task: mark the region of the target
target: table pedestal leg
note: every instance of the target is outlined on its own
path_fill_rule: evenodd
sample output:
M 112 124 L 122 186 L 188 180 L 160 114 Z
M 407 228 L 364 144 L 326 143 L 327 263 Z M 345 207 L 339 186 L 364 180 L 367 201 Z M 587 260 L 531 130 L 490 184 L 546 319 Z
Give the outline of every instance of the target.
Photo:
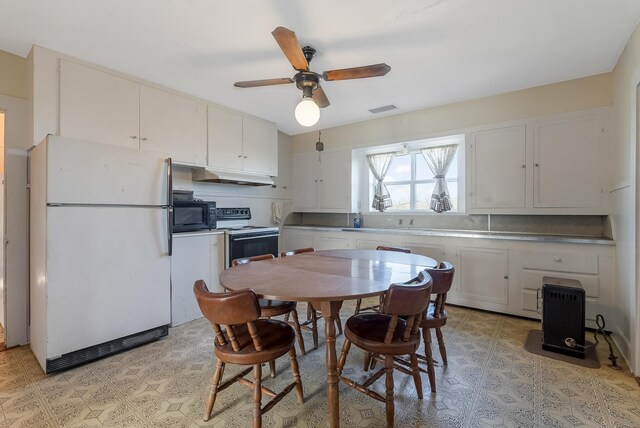
M 328 408 L 330 427 L 335 428 L 339 427 L 340 423 L 339 416 L 339 382 L 337 372 L 336 333 L 334 321 L 342 305 L 342 301 L 336 301 L 330 302 L 326 301 L 322 301 L 319 306 L 313 305 L 318 308 L 320 306 L 325 323 L 326 368 L 327 372 L 327 392 Z

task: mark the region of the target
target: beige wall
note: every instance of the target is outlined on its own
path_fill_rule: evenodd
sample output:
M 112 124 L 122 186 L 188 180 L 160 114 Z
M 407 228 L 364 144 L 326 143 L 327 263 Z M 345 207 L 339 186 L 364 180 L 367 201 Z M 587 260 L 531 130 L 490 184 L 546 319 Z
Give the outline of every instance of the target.
M 360 147 L 398 142 L 427 137 L 450 130 L 458 130 L 480 125 L 510 121 L 610 105 L 611 101 L 611 73 L 599 75 L 483 98 L 386 117 L 348 125 L 322 130 L 322 138 L 326 148 L 348 147 Z M 314 145 L 317 140 L 317 131 L 294 136 L 294 152 L 313 150 Z
M 0 94 L 25 99 L 27 98 L 26 65 L 26 59 L 4 51 L 0 51 Z

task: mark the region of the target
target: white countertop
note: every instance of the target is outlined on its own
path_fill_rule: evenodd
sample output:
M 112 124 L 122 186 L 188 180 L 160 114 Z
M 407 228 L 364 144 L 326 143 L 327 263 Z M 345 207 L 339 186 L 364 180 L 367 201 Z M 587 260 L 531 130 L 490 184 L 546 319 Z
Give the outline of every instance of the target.
M 292 229 L 334 232 L 378 233 L 401 234 L 428 236 L 435 236 L 492 239 L 543 242 L 551 242 L 581 244 L 615 245 L 615 241 L 604 237 L 579 236 L 567 235 L 549 235 L 528 233 L 512 232 L 495 232 L 485 231 L 461 230 L 410 228 L 350 228 L 317 226 L 287 225 L 283 228 Z

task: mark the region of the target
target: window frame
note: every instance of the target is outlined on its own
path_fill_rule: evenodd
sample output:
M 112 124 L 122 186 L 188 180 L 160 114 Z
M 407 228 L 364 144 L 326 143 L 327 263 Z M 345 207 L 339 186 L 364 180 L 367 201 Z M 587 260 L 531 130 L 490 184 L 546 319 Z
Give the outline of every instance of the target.
M 363 201 L 367 203 L 362 208 L 362 212 L 368 215 L 400 215 L 404 214 L 423 215 L 440 215 L 444 214 L 455 215 L 466 215 L 464 199 L 465 193 L 465 133 L 415 140 L 396 144 L 372 147 L 362 150 L 363 164 L 361 177 L 362 183 L 361 190 L 364 196 Z M 456 179 L 446 178 L 448 184 L 457 183 L 457 210 L 444 213 L 437 213 L 427 209 L 416 209 L 416 196 L 415 185 L 420 184 L 434 183 L 435 179 L 416 180 L 416 156 L 422 156 L 420 150 L 424 148 L 444 145 L 457 144 L 458 148 L 456 154 L 457 175 Z M 405 155 L 411 155 L 411 179 L 384 183 L 388 185 L 410 185 L 410 210 L 398 210 L 388 209 L 383 212 L 379 212 L 371 209 L 372 197 L 372 187 L 374 179 L 366 161 L 366 154 L 380 153 L 396 150 L 399 156 Z

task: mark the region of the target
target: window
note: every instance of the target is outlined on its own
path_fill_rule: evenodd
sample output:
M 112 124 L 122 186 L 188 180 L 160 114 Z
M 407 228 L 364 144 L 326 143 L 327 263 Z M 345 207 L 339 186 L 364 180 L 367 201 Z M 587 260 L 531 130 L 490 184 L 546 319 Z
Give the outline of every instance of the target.
M 451 144 L 458 144 L 458 149 L 446 175 L 446 180 L 452 203 L 452 211 L 460 211 L 458 182 L 462 178 L 458 172 L 463 169 L 459 163 L 464 157 L 462 149 L 464 140 L 464 135 L 450 137 L 416 141 L 397 146 L 398 152 L 392 160 L 388 171 L 383 181 L 389 192 L 393 205 L 384 212 L 419 211 L 431 212 L 430 207 L 431 196 L 435 185 L 435 179 L 420 150 L 427 147 Z M 375 189 L 376 181 L 372 173 L 367 169 L 368 173 L 369 193 L 369 212 L 376 212 L 371 206 Z M 387 152 L 393 147 L 386 147 Z

